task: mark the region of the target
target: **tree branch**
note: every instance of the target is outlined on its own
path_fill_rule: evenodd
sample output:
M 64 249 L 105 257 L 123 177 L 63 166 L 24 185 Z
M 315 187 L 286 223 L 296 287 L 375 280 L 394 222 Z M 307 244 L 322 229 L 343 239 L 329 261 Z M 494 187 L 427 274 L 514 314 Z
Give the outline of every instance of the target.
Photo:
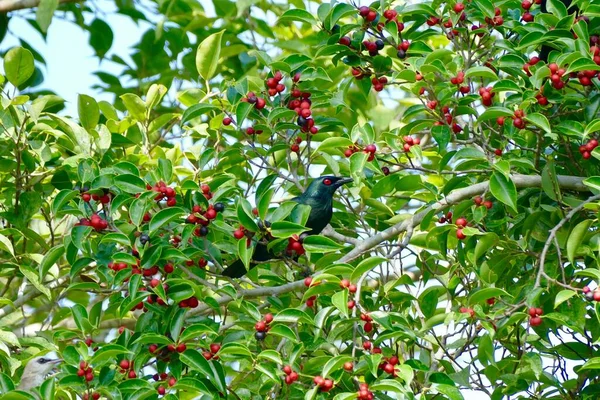
M 397 224 L 375 235 L 364 240 L 357 240 L 355 248 L 341 258 L 337 263 L 345 263 L 355 259 L 385 241 L 402 233 L 412 231 L 431 211 L 439 210 L 486 192 L 489 188 L 489 180 L 453 191 L 443 199 L 427 207 L 412 217 Z M 279 286 L 259 288 L 239 291 L 237 298 L 253 298 L 283 294 L 302 289 L 305 281 L 301 280 Z M 574 176 L 565 176 L 559 175 L 556 180 L 561 189 L 582 192 L 589 192 L 590 188 L 583 184 L 583 178 Z M 537 187 L 542 187 L 542 178 L 538 175 L 515 175 L 510 176 L 517 189 Z M 190 315 L 202 314 L 211 310 L 211 306 L 203 305 L 191 310 Z M 226 304 L 234 300 L 231 296 L 226 295 L 215 299 L 219 306 Z
M 346 263 L 358 257 L 376 246 L 380 243 L 407 231 L 410 226 L 414 227 L 420 223 L 430 212 L 442 209 L 466 199 L 476 196 L 488 190 L 490 181 L 486 181 L 453 191 L 445 198 L 427 207 L 422 211 L 416 214 L 411 218 L 403 221 L 377 234 L 362 241 L 351 251 L 339 260 L 340 263 Z M 588 192 L 590 189 L 582 183 L 584 178 L 572 176 L 559 176 L 557 178 L 558 185 L 562 189 L 584 192 Z M 540 175 L 512 175 L 511 178 L 517 189 L 522 188 L 541 187 L 542 179 Z
M 0 13 L 5 13 L 18 10 L 34 8 L 38 6 L 41 0 L 0 0 Z M 81 2 L 84 0 L 59 0 L 60 4 L 77 2 Z

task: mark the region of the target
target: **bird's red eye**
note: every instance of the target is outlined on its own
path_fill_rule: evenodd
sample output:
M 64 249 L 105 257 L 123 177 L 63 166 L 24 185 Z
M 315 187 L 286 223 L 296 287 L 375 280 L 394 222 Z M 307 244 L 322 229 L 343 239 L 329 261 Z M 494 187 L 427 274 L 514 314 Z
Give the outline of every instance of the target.
M 331 179 L 325 178 L 327 179 L 324 179 L 323 183 L 328 186 L 332 184 L 332 183 Z

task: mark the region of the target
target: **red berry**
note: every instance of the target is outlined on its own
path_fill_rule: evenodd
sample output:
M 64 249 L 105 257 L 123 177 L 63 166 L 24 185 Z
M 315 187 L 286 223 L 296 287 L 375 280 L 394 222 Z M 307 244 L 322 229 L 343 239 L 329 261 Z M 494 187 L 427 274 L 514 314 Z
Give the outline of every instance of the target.
M 493 207 L 493 203 L 491 201 L 487 200 L 483 202 L 483 204 L 487 209 L 491 209 Z
M 372 346 L 372 345 L 370 341 L 367 341 L 363 342 L 363 348 L 366 350 L 370 350 Z
M 533 317 L 537 316 L 537 312 L 535 307 L 530 307 L 532 308 L 529 308 L 528 312 L 531 317 Z
M 347 372 L 351 372 L 353 369 L 353 363 L 351 362 L 345 362 L 343 366 L 344 370 L 349 371 Z
M 542 319 L 540 317 L 536 316 L 529 319 L 531 320 L 529 321 L 531 326 L 534 327 L 541 325 L 542 321 Z
M 308 277 L 304 279 L 304 283 L 306 287 L 310 287 L 312 283 L 313 278 L 312 277 Z
M 267 328 L 266 324 L 264 321 L 260 321 L 255 324 L 255 330 L 259 332 L 264 332 Z
M 179 343 L 176 348 L 177 352 L 182 353 L 187 349 L 187 347 L 185 343 Z
M 463 12 L 465 7 L 466 6 L 462 3 L 456 3 L 454 7 L 454 12 L 458 14 Z
M 340 282 L 340 287 L 343 288 L 348 288 L 350 285 L 350 281 L 347 279 L 342 279 Z
M 231 118 L 227 117 L 226 116 L 223 120 L 223 125 L 227 126 L 231 125 L 232 121 L 233 122 Z
M 164 395 L 166 393 L 166 389 L 162 386 L 159 386 L 157 389 L 157 393 L 160 395 Z
M 461 217 L 456 220 L 456 225 L 460 227 L 464 227 L 467 226 L 467 220 L 465 218 Z
M 130 364 L 129 360 L 125 359 L 123 359 L 119 364 L 120 368 L 124 369 L 125 370 L 129 369 L 130 365 Z
M 373 329 L 373 324 L 370 322 L 366 322 L 363 329 L 366 333 L 370 333 Z
M 270 313 L 269 313 L 265 315 L 264 320 L 267 324 L 268 324 L 272 322 L 274 318 L 272 314 Z
M 458 229 L 456 233 L 456 237 L 460 240 L 464 240 L 466 237 L 466 236 L 463 231 L 462 229 Z
M 210 345 L 210 352 L 214 354 L 218 353 L 221 347 L 221 345 L 217 343 L 214 343 Z
M 150 353 L 155 353 L 157 351 L 158 347 L 158 345 L 156 344 L 150 344 L 148 349 Z
M 243 238 L 245 235 L 243 231 L 239 229 L 236 229 L 233 234 L 234 238 L 239 239 Z

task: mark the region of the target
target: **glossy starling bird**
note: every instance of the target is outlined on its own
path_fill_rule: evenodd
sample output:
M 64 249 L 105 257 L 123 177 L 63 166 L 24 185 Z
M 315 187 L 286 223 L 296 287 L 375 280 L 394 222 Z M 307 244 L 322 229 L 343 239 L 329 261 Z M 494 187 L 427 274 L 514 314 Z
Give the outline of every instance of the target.
M 315 235 L 320 233 L 327 225 L 331 220 L 333 212 L 333 196 L 337 189 L 347 183 L 352 182 L 352 178 L 346 178 L 331 176 L 323 176 L 313 180 L 303 194 L 292 199 L 297 203 L 310 206 L 311 210 L 306 225 L 310 230 L 305 233 L 311 235 Z M 223 271 L 223 275 L 228 277 L 237 278 L 244 276 L 247 271 L 242 261 L 237 259 Z M 257 262 L 266 261 L 277 257 L 274 254 L 269 252 L 266 245 L 259 242 L 256 246 L 255 250 L 253 254 L 252 261 Z M 252 262 L 249 268 L 254 268 L 257 264 Z

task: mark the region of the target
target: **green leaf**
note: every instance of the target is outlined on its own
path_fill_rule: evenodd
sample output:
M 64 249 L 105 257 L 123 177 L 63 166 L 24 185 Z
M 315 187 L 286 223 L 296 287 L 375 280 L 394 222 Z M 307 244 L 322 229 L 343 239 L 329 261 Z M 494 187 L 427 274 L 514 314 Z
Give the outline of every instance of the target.
M 97 363 L 105 363 L 109 361 L 113 361 L 115 357 L 121 355 L 125 354 L 129 355 L 133 355 L 133 353 L 125 347 L 117 344 L 110 344 L 102 346 L 99 350 L 97 350 L 94 354 L 89 362 L 89 363 L 93 365 Z
M 371 270 L 383 262 L 387 261 L 387 259 L 382 257 L 368 257 L 359 263 L 358 265 L 352 273 L 350 280 L 352 282 L 357 282 L 360 277 L 365 273 Z
M 43 32 L 47 32 L 52 20 L 53 15 L 59 4 L 59 0 L 40 0 L 36 13 L 36 21 Z
M 305 226 L 291 222 L 287 221 L 277 221 L 272 223 L 270 230 L 272 236 L 279 238 L 285 238 L 289 237 L 293 235 L 299 235 L 303 232 L 310 230 L 310 228 L 306 228 Z
M 512 296 L 504 290 L 499 288 L 485 288 L 475 291 L 469 296 L 468 303 L 469 305 L 473 305 L 485 302 L 487 300 L 494 297 L 507 297 L 512 298 Z
M 571 264 L 574 264 L 574 260 L 578 250 L 580 249 L 584 239 L 588 232 L 591 225 L 593 221 L 590 219 L 579 222 L 573 229 L 569 235 L 566 246 L 567 253 L 567 257 Z
M 524 117 L 524 120 L 531 123 L 536 126 L 542 129 L 547 133 L 551 133 L 551 129 L 550 124 L 547 118 L 547 117 L 542 114 L 538 113 L 533 113 L 535 114 L 530 114 Z
M 31 77 L 34 71 L 34 57 L 30 51 L 22 47 L 14 47 L 7 52 L 4 57 L 4 69 L 6 77 L 10 83 L 17 87 L 21 85 Z
M 311 13 L 305 10 L 301 9 L 290 9 L 285 12 L 278 20 L 278 24 L 283 24 L 288 23 L 293 21 L 306 23 L 312 26 L 316 26 L 317 21 Z
M 598 176 L 594 176 L 584 179 L 582 183 L 587 186 L 595 190 L 600 192 L 600 177 Z
M 236 112 L 236 123 L 238 126 L 242 126 L 241 125 L 247 117 L 254 106 L 251 104 L 247 102 L 241 102 L 237 105 Z
M 348 290 L 344 289 L 338 291 L 331 297 L 331 301 L 334 306 L 341 312 L 344 317 L 348 318 L 349 314 L 348 303 Z
M 12 244 L 8 237 L 2 234 L 0 234 L 0 249 L 4 250 L 8 252 L 14 257 L 14 249 Z
M 83 127 L 88 130 L 95 128 L 99 121 L 100 114 L 100 110 L 98 105 L 95 99 L 89 96 L 83 94 L 79 94 L 78 99 L 78 113 L 80 122 Z
M 600 369 L 600 357 L 595 357 L 590 359 L 582 366 L 581 366 L 580 370 L 589 369 Z
M 510 207 L 515 211 L 517 211 L 517 193 L 516 188 L 513 181 L 502 174 L 498 172 L 494 172 L 490 180 L 490 190 L 493 196 L 503 203 Z
M 495 106 L 487 108 L 477 119 L 479 123 L 490 119 L 496 119 L 499 117 L 508 117 L 514 115 L 514 112 L 507 108 Z
M 184 209 L 177 207 L 170 207 L 162 210 L 155 214 L 152 218 L 149 224 L 149 231 L 154 232 L 163 226 L 177 219 L 186 214 L 186 212 Z
M 567 290 L 563 290 L 558 293 L 555 299 L 554 306 L 555 309 L 561 304 L 565 301 L 574 296 L 577 295 L 577 292 L 572 290 L 566 289 Z
M 212 34 L 203 40 L 198 47 L 196 54 L 196 67 L 199 74 L 205 81 L 210 80 L 216 72 L 220 56 L 222 39 L 224 31 L 223 29 L 222 31 Z
M 39 265 L 38 272 L 39 270 L 39 277 L 42 282 L 48 271 L 59 259 L 64 253 L 65 249 L 63 245 L 57 245 L 48 251 L 44 256 L 42 260 Z
M 468 69 L 465 74 L 465 78 L 476 77 L 486 78 L 491 80 L 493 81 L 498 79 L 498 78 L 497 74 L 493 72 L 490 68 L 483 66 L 477 66 Z
M 130 115 L 138 121 L 143 122 L 146 120 L 147 107 L 140 97 L 131 93 L 127 93 L 120 96 L 122 100 Z
M 292 330 L 292 329 L 285 325 L 279 324 L 272 326 L 270 330 L 269 329 L 269 334 L 270 334 L 278 336 L 283 337 L 289 340 L 293 343 L 297 343 L 299 341 L 298 340 L 295 334 Z
M 19 268 L 21 272 L 37 290 L 44 294 L 49 299 L 53 298 L 52 297 L 51 293 L 48 287 L 41 282 L 37 274 L 28 267 L 24 265 L 20 265 Z
M 218 110 L 220 108 L 212 104 L 200 103 L 201 104 L 196 104 L 186 109 L 182 115 L 181 124 L 184 124 L 189 121 L 202 115 L 214 110 Z
M 332 371 L 340 370 L 344 363 L 353 361 L 352 357 L 348 355 L 340 355 L 332 358 L 326 363 L 323 369 L 321 376 L 328 377 Z
M 255 232 L 259 230 L 252 213 L 252 208 L 250 204 L 247 200 L 242 198 L 239 201 L 237 209 L 237 216 L 239 221 L 244 227 L 250 231 Z
M 230 342 L 223 345 L 219 351 L 219 355 L 225 355 L 229 354 L 246 357 L 253 359 L 252 351 L 251 353 L 247 346 L 237 343 Z
M 114 177 L 113 181 L 116 187 L 124 192 L 134 194 L 140 193 L 146 191 L 146 183 L 139 177 L 135 175 L 131 174 L 123 174 Z
M 262 359 L 266 359 L 275 363 L 279 365 L 283 364 L 283 362 L 280 355 L 277 351 L 273 350 L 265 350 L 258 354 L 257 358 L 258 360 Z
M 238 251 L 238 255 L 240 259 L 243 263 L 247 271 L 248 269 L 249 271 L 252 255 L 252 248 L 248 248 L 247 243 L 247 239 L 246 237 L 242 237 L 242 238 L 238 240 L 238 246 L 237 244 Z
M 344 248 L 344 246 L 339 244 L 335 241 L 329 238 L 323 236 L 313 235 L 305 238 L 302 243 L 305 250 L 310 252 L 317 253 L 322 253 L 333 252 Z

